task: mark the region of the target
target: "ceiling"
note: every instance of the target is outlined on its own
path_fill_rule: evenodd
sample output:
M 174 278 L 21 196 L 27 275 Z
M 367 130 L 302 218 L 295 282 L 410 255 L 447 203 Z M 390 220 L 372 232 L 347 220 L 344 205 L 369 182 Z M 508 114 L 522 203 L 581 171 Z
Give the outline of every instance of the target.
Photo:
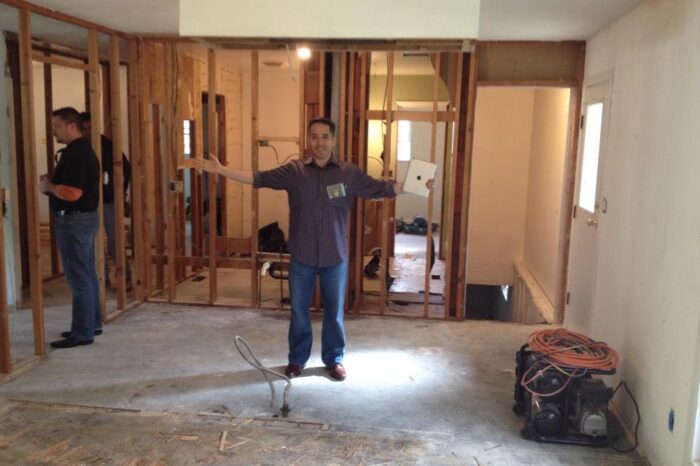
M 481 0 L 479 40 L 583 40 L 588 39 L 607 25 L 639 5 L 646 0 Z M 178 35 L 179 0 L 33 0 L 32 3 L 127 33 L 141 33 L 153 35 Z M 35 38 L 82 49 L 86 48 L 87 34 L 85 29 L 39 15 L 32 14 L 32 31 Z M 432 73 L 428 60 L 399 57 L 397 61 L 397 71 L 405 73 Z M 18 32 L 16 8 L 0 3 L 0 30 Z M 100 48 L 104 50 L 108 44 L 108 35 L 100 34 Z
M 586 40 L 608 24 L 642 3 L 645 0 L 481 0 L 479 40 Z M 173 0 L 33 0 L 32 3 L 65 13 L 127 33 L 178 34 L 179 1 Z

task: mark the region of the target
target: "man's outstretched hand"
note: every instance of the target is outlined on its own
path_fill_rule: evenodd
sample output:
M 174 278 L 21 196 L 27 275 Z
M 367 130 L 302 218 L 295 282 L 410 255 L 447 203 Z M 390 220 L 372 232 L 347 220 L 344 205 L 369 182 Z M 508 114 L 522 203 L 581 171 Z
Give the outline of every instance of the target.
M 403 192 L 404 182 L 400 182 L 398 181 L 394 183 L 394 191 L 397 196 Z M 425 184 L 426 188 L 431 191 L 433 190 L 434 186 L 434 179 L 429 179 Z
M 187 168 L 194 169 L 201 173 L 202 171 L 210 173 L 218 174 L 223 167 L 218 158 L 210 153 L 209 155 L 209 159 L 184 159 L 178 169 L 183 169 Z

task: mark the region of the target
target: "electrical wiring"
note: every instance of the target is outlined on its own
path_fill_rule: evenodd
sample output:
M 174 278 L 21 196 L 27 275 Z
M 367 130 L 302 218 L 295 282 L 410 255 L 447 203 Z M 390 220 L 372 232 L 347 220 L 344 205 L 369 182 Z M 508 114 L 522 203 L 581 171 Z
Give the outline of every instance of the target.
M 532 351 L 537 353 L 549 362 L 560 367 L 575 369 L 584 369 L 606 371 L 614 371 L 619 362 L 618 353 L 604 342 L 598 342 L 580 334 L 562 328 L 542 330 L 531 334 L 528 339 L 528 344 Z
M 537 361 L 524 373 L 521 379 L 521 386 L 532 394 L 543 397 L 551 397 L 563 392 L 568 386 L 573 378 L 585 377 L 590 371 L 613 372 L 619 363 L 619 357 L 616 351 L 603 342 L 598 342 L 578 333 L 560 328 L 557 329 L 546 329 L 532 333 L 528 338 L 528 345 L 537 357 Z M 536 383 L 549 369 L 554 369 L 565 376 L 565 383 L 550 393 L 543 393 L 535 390 Z
M 641 420 L 641 416 L 637 402 L 635 398 L 632 394 L 625 381 L 621 381 L 618 385 L 614 390 L 611 398 L 614 397 L 618 390 L 622 387 L 624 387 L 630 398 L 633 403 L 636 412 L 637 420 L 634 431 L 634 445 L 627 449 L 620 449 L 614 445 L 611 445 L 614 450 L 621 453 L 629 453 L 633 451 L 637 448 L 638 444 L 638 431 Z
M 275 397 L 275 391 L 274 386 L 268 376 L 268 374 L 278 377 L 286 381 L 286 385 L 283 394 L 283 404 L 281 408 L 282 416 L 287 417 L 291 409 L 288 402 L 289 392 L 292 385 L 290 378 L 285 375 L 264 367 L 257 358 L 247 342 L 241 337 L 236 335 L 234 339 L 234 343 L 242 358 L 252 366 L 260 370 L 268 383 L 271 390 L 271 406 L 274 405 Z

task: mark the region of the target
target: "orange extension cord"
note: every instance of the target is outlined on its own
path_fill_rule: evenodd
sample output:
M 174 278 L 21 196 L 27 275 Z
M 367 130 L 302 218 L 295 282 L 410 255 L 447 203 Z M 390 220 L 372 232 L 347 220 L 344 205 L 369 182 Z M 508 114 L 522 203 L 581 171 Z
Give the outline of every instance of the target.
M 537 331 L 531 334 L 528 339 L 528 344 L 531 350 L 537 353 L 553 365 L 561 368 L 574 369 L 582 369 L 608 371 L 614 370 L 619 362 L 618 353 L 604 342 L 597 342 L 584 335 L 564 329 L 560 328 Z

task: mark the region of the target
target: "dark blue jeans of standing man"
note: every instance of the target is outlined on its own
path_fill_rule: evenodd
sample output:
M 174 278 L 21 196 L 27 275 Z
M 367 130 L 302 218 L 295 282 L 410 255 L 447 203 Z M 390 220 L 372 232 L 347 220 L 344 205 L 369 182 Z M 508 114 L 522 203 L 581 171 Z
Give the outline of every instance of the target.
M 292 306 L 291 320 L 288 337 L 290 350 L 288 358 L 289 363 L 304 366 L 310 357 L 312 342 L 312 329 L 309 309 L 316 282 L 317 274 L 320 278 L 320 285 L 323 304 L 322 352 L 322 360 L 325 366 L 330 367 L 337 363 L 342 363 L 344 354 L 345 342 L 345 336 L 343 320 L 343 310 L 347 272 L 347 260 L 330 267 L 315 267 L 306 265 L 292 258 L 289 280 Z
M 71 330 L 72 338 L 82 341 L 87 340 L 93 340 L 95 329 L 101 329 L 101 321 L 99 303 L 99 290 L 95 262 L 95 239 L 99 223 L 97 212 L 74 212 L 66 215 L 56 215 L 55 226 L 56 238 L 65 275 L 72 293 L 72 321 Z

